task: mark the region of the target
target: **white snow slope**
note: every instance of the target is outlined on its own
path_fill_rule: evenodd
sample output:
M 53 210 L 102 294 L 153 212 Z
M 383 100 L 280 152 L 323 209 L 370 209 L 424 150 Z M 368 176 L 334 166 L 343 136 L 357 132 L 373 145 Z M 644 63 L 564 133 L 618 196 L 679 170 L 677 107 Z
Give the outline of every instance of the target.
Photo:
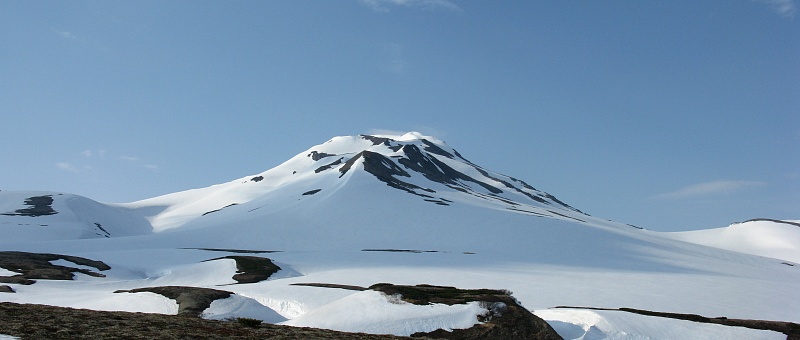
M 781 339 L 786 337 L 779 333 L 614 312 L 577 309 L 551 309 L 556 306 L 625 307 L 665 312 L 700 314 L 704 316 L 800 322 L 800 266 L 791 265 L 797 258 L 753 256 L 741 249 L 701 241 L 718 238 L 717 233 L 692 237 L 648 231 L 590 216 L 517 179 L 486 170 L 470 162 L 440 140 L 413 132 L 400 136 L 340 136 L 313 147 L 268 171 L 214 186 L 180 192 L 126 204 L 103 204 L 78 196 L 57 193 L 0 191 L 0 227 L 7 230 L 0 242 L 0 249 L 72 255 L 102 261 L 111 267 L 102 278 L 78 274 L 75 281 L 40 280 L 32 285 L 10 285 L 17 293 L 0 295 L 0 300 L 106 310 L 124 310 L 176 314 L 176 302 L 153 293 L 115 294 L 115 290 L 154 286 L 179 285 L 214 288 L 236 293 L 229 299 L 217 301 L 203 314 L 209 318 L 240 316 L 259 318 L 269 322 L 363 332 L 408 335 L 415 332 L 470 327 L 483 311 L 478 305 L 420 306 L 404 304 L 377 293 L 292 285 L 296 283 L 327 283 L 367 287 L 375 283 L 428 284 L 472 288 L 508 289 L 528 309 L 546 320 L 567 339 L 718 338 Z M 204 261 L 232 254 L 232 249 L 274 251 L 249 255 L 270 258 L 283 269 L 265 282 L 231 285 L 236 269 L 232 260 Z M 734 235 L 727 244 L 756 239 L 760 250 L 786 249 L 780 238 L 797 249 L 798 242 L 785 231 Z
M 744 222 L 732 224 L 728 227 L 694 231 L 669 233 L 665 235 L 678 240 L 750 254 L 780 259 L 800 264 L 800 223 L 796 221 L 787 221 L 760 219 L 756 219 Z

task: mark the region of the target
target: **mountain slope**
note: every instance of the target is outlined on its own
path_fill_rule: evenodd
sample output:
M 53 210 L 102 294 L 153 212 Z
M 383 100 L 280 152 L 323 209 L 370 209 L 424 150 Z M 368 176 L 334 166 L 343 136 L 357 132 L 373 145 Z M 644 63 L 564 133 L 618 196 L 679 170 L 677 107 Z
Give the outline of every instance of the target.
M 63 193 L 47 192 L 18 192 L 0 191 L 0 224 L 5 232 L 6 238 L 16 242 L 75 239 L 118 237 L 149 234 L 153 231 L 149 222 L 141 216 L 124 208 L 103 204 L 81 196 Z
M 761 219 L 757 219 L 733 224 L 728 227 L 693 231 L 669 233 L 665 235 L 678 240 L 744 253 L 780 259 L 800 264 L 800 223 L 793 221 L 788 221 Z

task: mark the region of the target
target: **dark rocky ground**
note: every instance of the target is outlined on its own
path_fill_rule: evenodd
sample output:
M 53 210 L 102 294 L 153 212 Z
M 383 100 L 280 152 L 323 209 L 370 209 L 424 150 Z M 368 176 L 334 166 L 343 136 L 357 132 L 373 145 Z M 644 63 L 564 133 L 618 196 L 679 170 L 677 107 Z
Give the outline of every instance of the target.
M 75 256 L 43 253 L 32 253 L 13 251 L 0 251 L 0 267 L 20 274 L 12 276 L 0 276 L 0 283 L 10 283 L 26 285 L 35 283 L 37 279 L 60 280 L 72 280 L 75 272 L 97 277 L 104 277 L 104 275 L 91 270 L 74 267 L 58 265 L 54 265 L 49 261 L 65 260 L 78 265 L 93 267 L 100 271 L 108 270 L 110 267 L 101 261 L 97 261 Z
M 317 329 L 264 324 L 253 327 L 234 321 L 215 321 L 186 316 L 121 312 L 107 312 L 28 304 L 0 303 L 0 334 L 12 335 L 24 339 L 266 339 L 352 339 L 356 340 L 389 339 L 403 339 L 403 337 L 340 332 Z
M 28 304 L 0 303 L 0 334 L 6 334 L 28 339 L 153 339 L 214 339 L 218 338 L 235 339 L 272 338 L 277 339 L 400 339 L 405 337 L 337 332 L 328 330 L 272 325 L 251 319 L 224 321 L 206 320 L 199 318 L 200 314 L 213 300 L 228 297 L 230 292 L 212 289 L 191 287 L 167 286 L 142 288 L 118 293 L 154 292 L 175 300 L 179 303 L 179 315 L 118 312 L 108 312 Z M 462 304 L 471 301 L 480 301 L 490 312 L 478 317 L 482 323 L 471 328 L 449 332 L 443 330 L 413 334 L 412 338 L 435 339 L 561 339 L 547 323 L 519 305 L 507 291 L 483 289 L 477 290 L 465 290 L 449 287 L 423 285 L 417 286 L 403 286 L 383 283 L 374 285 L 369 288 L 326 284 L 303 284 L 310 286 L 341 289 L 364 290 L 370 289 L 397 296 L 406 302 L 423 305 L 431 303 Z

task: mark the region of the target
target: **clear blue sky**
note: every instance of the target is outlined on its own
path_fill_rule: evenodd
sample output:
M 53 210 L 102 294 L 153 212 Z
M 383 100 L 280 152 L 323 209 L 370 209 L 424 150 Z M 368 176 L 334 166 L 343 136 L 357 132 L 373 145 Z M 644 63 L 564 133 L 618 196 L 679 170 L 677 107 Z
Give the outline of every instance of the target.
M 60 190 L 107 202 L 126 202 L 224 182 L 266 170 L 336 135 L 415 130 L 443 139 L 472 161 L 494 171 L 519 178 L 592 215 L 657 230 L 683 230 L 716 227 L 756 217 L 800 220 L 800 17 L 795 0 L 648 1 L 486 1 L 431 0 L 249 1 L 5 1 L 0 2 L 0 111 L 2 115 L 0 190 Z

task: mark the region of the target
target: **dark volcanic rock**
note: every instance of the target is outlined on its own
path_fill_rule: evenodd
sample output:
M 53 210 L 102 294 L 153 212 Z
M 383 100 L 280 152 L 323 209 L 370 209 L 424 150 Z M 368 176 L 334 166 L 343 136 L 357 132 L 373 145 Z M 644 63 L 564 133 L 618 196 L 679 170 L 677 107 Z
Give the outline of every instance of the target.
M 270 250 L 257 250 L 239 249 L 217 248 L 178 248 L 181 249 L 190 249 L 220 252 L 244 253 L 250 254 L 263 253 L 271 253 L 280 252 L 282 251 Z
M 213 213 L 218 212 L 226 208 L 231 207 L 239 204 L 237 203 L 232 203 L 230 204 L 225 206 L 221 208 L 209 211 L 202 214 L 202 216 L 204 216 Z
M 484 322 L 467 329 L 455 329 L 450 332 L 441 329 L 431 332 L 412 333 L 412 337 L 420 337 L 446 339 L 496 339 L 500 340 L 527 339 L 562 339 L 549 324 L 518 304 L 508 291 L 485 289 L 459 289 L 452 287 L 425 285 L 405 286 L 382 283 L 371 286 L 370 289 L 382 292 L 388 295 L 399 295 L 402 300 L 414 304 L 423 305 L 438 303 L 451 305 L 456 304 L 464 304 L 471 301 L 479 301 L 489 312 L 479 317 L 479 321 Z
M 206 288 L 179 286 L 163 286 L 159 287 L 148 287 L 129 290 L 118 290 L 113 293 L 129 293 L 150 292 L 158 294 L 174 300 L 179 304 L 178 315 L 182 315 L 194 317 L 200 317 L 203 311 L 209 307 L 214 300 L 229 298 L 233 293 L 226 291 Z
M 364 170 L 373 175 L 379 180 L 390 186 L 407 192 L 416 195 L 428 198 L 433 198 L 432 196 L 416 192 L 419 190 L 431 193 L 436 192 L 428 188 L 423 188 L 413 184 L 401 180 L 394 176 L 411 177 L 409 173 L 404 170 L 390 159 L 378 153 L 367 151 L 363 151 L 346 162 L 339 170 L 343 176 L 359 159 L 363 159 Z
M 10 251 L 4 251 L 0 253 L 0 267 L 12 271 L 18 272 L 22 274 L 11 276 L 0 276 L 0 283 L 13 283 L 27 285 L 35 283 L 35 279 L 66 280 L 72 280 L 75 272 L 77 272 L 96 277 L 105 277 L 105 275 L 86 269 L 52 264 L 50 261 L 61 260 L 65 260 L 79 265 L 93 267 L 101 271 L 111 269 L 105 263 L 75 256 L 41 253 L 33 253 Z
M 442 149 L 428 140 L 422 139 L 422 143 L 425 144 L 425 148 L 424 146 L 425 151 L 429 152 L 443 156 L 453 159 L 454 155 Z
M 477 180 L 454 169 L 433 157 L 428 157 L 415 145 L 407 144 L 403 148 L 406 158 L 400 159 L 399 162 L 410 169 L 420 173 L 428 179 L 432 181 L 447 184 L 460 186 L 460 181 L 472 182 L 481 186 L 492 193 L 499 194 L 503 191 L 489 184 Z
M 387 335 L 375 335 L 360 333 L 349 333 L 310 328 L 275 325 L 263 323 L 255 327 L 247 327 L 237 322 L 210 320 L 181 316 L 146 313 L 116 312 L 97 311 L 30 304 L 0 303 L 0 333 L 28 339 L 131 339 L 135 340 L 146 339 L 340 339 L 345 340 L 390 339 L 409 339 L 405 337 L 398 337 Z
M 370 141 L 375 145 L 383 144 L 387 146 L 390 146 L 390 141 L 395 141 L 392 139 L 383 137 L 379 137 L 368 135 L 360 135 L 360 137 L 366 140 Z
M 255 256 L 241 256 L 233 255 L 212 259 L 206 261 L 210 261 L 222 259 L 232 259 L 236 261 L 237 273 L 232 278 L 240 284 L 249 283 L 254 283 L 266 280 L 273 274 L 282 269 L 273 263 L 271 259 Z
M 343 158 L 340 158 L 335 161 L 325 165 L 321 166 L 316 169 L 315 168 L 315 173 L 318 173 L 323 171 L 328 170 L 337 165 L 341 164 L 343 160 Z
M 0 293 L 15 293 L 14 289 L 7 285 L 0 285 Z
M 317 193 L 321 191 L 323 189 L 313 189 L 315 190 L 311 190 L 303 193 L 302 195 L 312 195 Z
M 45 195 L 43 196 L 36 196 L 28 198 L 23 203 L 30 206 L 29 208 L 19 209 L 12 213 L 4 213 L 0 215 L 15 216 L 25 216 L 36 217 L 40 216 L 58 214 L 52 207 L 53 200 L 52 195 Z
M 322 153 L 315 151 L 313 151 L 307 155 L 309 157 L 313 159 L 311 160 L 318 161 L 323 158 L 327 157 L 334 156 L 334 154 Z
M 786 224 L 795 226 L 800 227 L 800 223 L 797 223 L 788 221 L 772 219 L 762 218 L 757 218 L 755 219 L 751 219 L 741 223 L 760 221 L 766 221 L 770 222 Z

